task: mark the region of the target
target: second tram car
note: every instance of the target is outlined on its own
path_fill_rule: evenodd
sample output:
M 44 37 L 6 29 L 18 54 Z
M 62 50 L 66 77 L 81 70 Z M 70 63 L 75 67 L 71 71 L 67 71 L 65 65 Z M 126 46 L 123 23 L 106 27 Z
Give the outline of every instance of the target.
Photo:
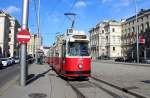
M 70 29 L 69 29 L 65 35 L 57 35 L 56 37 L 56 41 L 52 48 L 51 46 L 50 53 L 50 55 L 48 59 L 48 62 L 58 74 L 62 75 L 66 77 L 76 78 L 79 77 L 89 77 L 91 72 L 91 58 L 88 50 L 88 46 L 89 40 L 84 32 L 74 31 L 76 30 Z

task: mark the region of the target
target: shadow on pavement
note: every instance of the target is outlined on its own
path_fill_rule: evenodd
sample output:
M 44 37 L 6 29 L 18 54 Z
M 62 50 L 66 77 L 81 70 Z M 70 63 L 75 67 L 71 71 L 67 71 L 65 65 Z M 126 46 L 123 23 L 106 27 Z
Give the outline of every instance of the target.
M 66 77 L 59 75 L 60 78 L 66 81 L 72 81 L 70 82 L 76 81 L 80 81 L 80 82 L 84 81 L 88 81 L 89 79 L 90 78 L 80 77 L 76 78 L 72 78 Z
M 51 69 L 48 69 L 48 70 L 40 74 L 34 75 L 36 74 L 32 74 L 28 75 L 27 82 L 26 84 L 28 85 L 33 82 L 40 78 L 45 76 L 45 74 L 49 72 Z

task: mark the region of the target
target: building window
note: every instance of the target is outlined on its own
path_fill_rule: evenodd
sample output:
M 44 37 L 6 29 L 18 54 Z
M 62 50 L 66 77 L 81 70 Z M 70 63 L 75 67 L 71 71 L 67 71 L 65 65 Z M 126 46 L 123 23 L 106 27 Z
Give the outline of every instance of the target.
M 10 46 L 8 46 L 8 49 L 10 49 Z
M 141 18 L 142 23 L 143 22 L 143 18 Z
M 130 27 L 128 30 L 129 32 L 127 33 L 130 33 Z
M 133 20 L 133 24 L 134 26 L 134 22 Z
M 115 28 L 112 28 L 112 32 L 115 32 Z
M 142 25 L 141 23 L 141 31 L 143 31 L 144 27 L 143 23 Z
M 9 31 L 9 35 L 11 33 L 10 29 Z
M 135 28 L 133 26 L 132 28 L 132 32 L 135 32 Z
M 140 28 L 138 24 L 138 33 L 140 30 Z
M 102 30 L 102 33 L 104 33 L 104 30 Z
M 113 47 L 113 51 L 115 51 L 115 47 Z
M 146 28 L 149 28 L 149 22 L 146 23 Z
M 11 40 L 11 38 L 8 38 L 8 42 L 12 41 Z
M 106 36 L 106 40 L 108 40 L 108 36 Z

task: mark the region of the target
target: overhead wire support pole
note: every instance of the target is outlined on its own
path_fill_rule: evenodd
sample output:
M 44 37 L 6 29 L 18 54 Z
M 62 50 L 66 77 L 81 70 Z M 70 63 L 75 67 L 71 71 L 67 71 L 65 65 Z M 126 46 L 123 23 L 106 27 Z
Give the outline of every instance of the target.
M 40 0 L 38 0 L 38 38 L 40 35 Z
M 26 53 L 27 55 L 26 50 L 27 45 L 25 44 L 21 44 L 21 55 L 20 60 L 21 68 L 20 72 L 21 70 L 20 79 L 20 84 L 21 86 L 25 86 L 26 85 L 26 81 L 28 73 L 28 70 L 26 62 Z M 29 6 L 29 0 L 23 0 L 22 15 L 22 29 L 25 30 L 28 28 L 28 20 Z
M 137 2 L 138 1 L 134 0 L 135 6 L 136 19 L 136 26 L 135 24 L 136 30 L 136 47 L 137 53 L 136 51 L 137 55 L 136 53 L 137 57 L 137 63 L 139 63 L 139 38 L 138 25 L 138 19 L 137 6 Z

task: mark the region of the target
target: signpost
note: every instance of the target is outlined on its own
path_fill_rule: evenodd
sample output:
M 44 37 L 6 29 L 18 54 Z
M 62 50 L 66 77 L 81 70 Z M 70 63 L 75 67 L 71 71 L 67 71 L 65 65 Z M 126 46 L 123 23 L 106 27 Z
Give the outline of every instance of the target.
M 18 40 L 21 44 L 20 51 L 21 49 L 20 53 L 21 57 L 20 55 L 20 64 L 21 68 L 20 73 L 20 84 L 21 86 L 25 86 L 26 84 L 26 82 L 28 74 L 28 67 L 26 63 L 26 55 L 27 47 L 26 43 L 30 40 L 30 35 L 28 31 L 27 32 L 28 24 L 28 20 L 29 6 L 29 0 L 23 0 L 22 19 L 22 27 L 21 31 L 17 34 L 17 38 Z

